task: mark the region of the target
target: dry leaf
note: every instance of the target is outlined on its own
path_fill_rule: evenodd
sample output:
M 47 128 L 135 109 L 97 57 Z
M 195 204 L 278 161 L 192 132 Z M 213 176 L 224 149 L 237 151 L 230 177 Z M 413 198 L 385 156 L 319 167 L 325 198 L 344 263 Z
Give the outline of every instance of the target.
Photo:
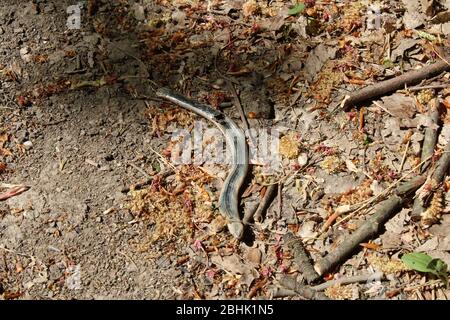
M 388 96 L 382 98 L 382 102 L 378 103 L 391 114 L 397 117 L 402 118 L 413 118 L 414 114 L 416 113 L 416 109 L 415 102 L 414 98 L 406 96 L 402 94 L 396 94 L 398 93 Z

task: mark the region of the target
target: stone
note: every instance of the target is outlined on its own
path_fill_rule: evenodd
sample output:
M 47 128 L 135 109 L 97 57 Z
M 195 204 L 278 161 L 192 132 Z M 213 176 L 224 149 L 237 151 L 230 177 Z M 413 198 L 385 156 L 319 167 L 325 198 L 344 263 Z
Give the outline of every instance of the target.
M 25 141 L 23 144 L 26 150 L 28 150 L 32 149 L 33 145 L 34 144 L 30 141 Z

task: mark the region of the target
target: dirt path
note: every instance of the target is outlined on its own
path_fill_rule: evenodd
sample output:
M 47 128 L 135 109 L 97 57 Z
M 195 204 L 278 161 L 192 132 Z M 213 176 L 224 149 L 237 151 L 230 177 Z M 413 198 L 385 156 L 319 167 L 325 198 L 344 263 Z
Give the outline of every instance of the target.
M 343 97 L 359 88 L 439 60 L 434 48 L 447 42 L 448 25 L 429 15 L 432 9 L 442 11 L 441 20 L 450 8 L 423 8 L 428 1 L 382 1 L 381 9 L 363 1 L 309 1 L 290 9 L 286 1 L 205 1 L 201 0 L 109 1 L 27 1 L 3 0 L 0 13 L 0 192 L 17 183 L 32 187 L 28 191 L 0 203 L 0 298 L 5 299 L 168 299 L 271 298 L 286 277 L 304 286 L 305 280 L 282 236 L 290 232 L 300 239 L 315 262 L 334 250 L 373 213 L 373 206 L 335 215 L 344 206 L 354 207 L 386 191 L 395 182 L 419 163 L 425 130 L 434 127 L 427 110 L 433 97 L 449 107 L 448 73 L 425 82 L 436 89 L 397 92 L 376 103 L 346 112 L 338 109 Z M 221 110 L 242 126 L 234 94 L 225 78 L 234 83 L 252 127 L 264 134 L 275 128 L 280 135 L 277 172 L 265 172 L 271 163 L 262 158 L 252 159 L 253 166 L 242 195 L 242 213 L 248 213 L 263 198 L 269 186 L 281 181 L 280 192 L 265 213 L 265 220 L 249 225 L 247 238 L 240 243 L 230 236 L 215 205 L 228 167 L 223 164 L 182 165 L 162 176 L 172 165 L 175 142 L 170 138 L 177 129 L 192 131 L 199 118 L 154 98 L 154 84 L 168 86 Z M 430 229 L 411 219 L 411 206 L 408 202 L 386 225 L 380 233 L 319 281 L 384 272 L 387 280 L 331 287 L 325 294 L 334 299 L 446 299 L 450 292 L 428 275 L 408 270 L 399 258 L 406 252 L 423 251 L 450 264 L 449 245 L 448 185 L 448 178 L 433 201 L 438 218 Z M 442 114 L 433 164 L 450 138 L 449 112 Z M 201 146 L 211 146 L 215 138 L 203 140 Z M 371 14 L 382 20 L 369 24 Z M 80 28 L 71 29 L 79 16 Z M 140 190 L 135 185 L 148 181 Z M 269 119 L 259 119 L 259 111 Z
M 145 258 L 150 254 L 137 252 L 136 247 L 147 227 L 144 223 L 136 221 L 124 207 L 126 196 L 120 189 L 144 179 L 142 173 L 130 165 L 146 168 L 151 153 L 148 147 L 151 137 L 144 114 L 146 107 L 142 101 L 131 101 L 129 97 L 116 88 L 99 89 L 57 95 L 31 107 L 9 112 L 8 108 L 0 110 L 2 129 L 9 134 L 13 154 L 5 159 L 11 170 L 1 176 L 1 182 L 30 185 L 31 189 L 21 196 L 13 198 L 1 204 L 0 236 L 0 276 L 3 289 L 12 294 L 21 292 L 24 298 L 90 299 L 115 298 L 133 298 L 137 299 L 172 298 L 179 296 L 182 279 L 178 281 L 170 260 Z M 68 34 L 65 25 L 65 2 L 45 2 L 38 14 L 30 1 L 24 10 L 19 9 L 24 3 L 7 0 L 10 4 L 0 8 L 2 55 L 0 62 L 20 68 L 20 82 L 2 82 L 2 105 L 14 106 L 15 97 L 21 90 L 65 76 L 72 62 L 59 55 L 49 57 L 54 60 L 44 66 L 33 63 L 24 63 L 17 48 L 28 47 L 32 53 L 50 51 L 62 47 L 67 51 L 68 47 L 89 52 L 92 48 L 79 33 Z M 33 145 L 21 155 L 15 147 L 29 140 Z M 99 65 L 89 70 L 93 76 L 100 74 Z

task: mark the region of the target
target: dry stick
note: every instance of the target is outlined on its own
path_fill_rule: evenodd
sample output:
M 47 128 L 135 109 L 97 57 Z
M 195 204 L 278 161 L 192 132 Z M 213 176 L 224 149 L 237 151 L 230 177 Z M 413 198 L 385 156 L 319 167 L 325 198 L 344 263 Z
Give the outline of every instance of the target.
M 411 141 L 411 139 L 408 139 L 403 156 L 399 167 L 397 173 L 400 174 L 403 170 L 404 165 L 406 160 L 409 148 Z M 422 161 L 427 158 L 425 157 L 426 158 L 422 158 Z
M 154 178 L 144 170 L 133 163 L 129 162 L 127 163 L 136 170 L 140 172 L 143 176 L 149 179 L 150 179 Z
M 320 231 L 319 232 L 318 236 L 320 236 L 328 230 L 331 226 L 341 215 L 353 212 L 357 210 L 361 210 L 367 205 L 371 203 L 372 199 L 367 199 L 363 201 L 355 204 L 349 205 L 344 205 L 340 206 L 335 210 L 333 214 L 329 216 L 323 225 Z
M 436 169 L 432 174 L 430 183 L 433 190 L 437 188 L 444 180 L 449 171 L 450 167 L 450 142 L 448 142 L 443 154 L 439 160 L 438 160 L 436 165 Z
M 430 160 L 424 160 L 429 158 L 433 155 L 436 144 L 438 137 L 437 125 L 438 125 L 440 114 L 439 102 L 437 98 L 434 99 L 429 102 L 429 115 L 432 122 L 432 126 L 426 128 L 425 133 L 421 156 L 421 160 L 426 162 L 424 162 L 421 168 L 422 173 L 427 169 L 431 162 Z M 422 212 L 425 210 L 423 199 L 419 197 L 415 197 L 414 203 L 412 211 L 411 218 L 416 221 L 420 220 Z
M 247 212 L 243 219 L 243 223 L 246 225 L 250 223 L 253 219 L 258 222 L 262 221 L 262 217 L 266 210 L 268 209 L 274 198 L 277 190 L 277 184 L 273 184 L 275 185 L 269 185 L 267 188 L 265 193 L 263 197 L 260 201 L 259 205 L 254 208 L 254 209 Z
M 235 87 L 231 81 L 225 78 L 225 80 L 227 83 L 233 95 L 235 101 L 235 105 L 237 109 L 239 114 L 245 130 L 248 132 L 249 132 L 250 128 L 249 123 L 245 114 L 244 109 L 240 101 L 240 99 Z
M 304 247 L 302 240 L 289 232 L 283 236 L 284 243 L 285 243 L 294 256 L 294 260 L 298 267 L 300 272 L 304 277 L 308 284 L 312 283 L 316 281 L 320 278 L 320 275 L 315 271 L 313 266 L 311 262 L 312 260 L 307 252 Z
M 247 137 L 249 140 L 249 145 L 254 148 L 256 148 L 257 147 L 255 138 L 253 136 L 250 130 L 250 126 L 248 120 L 246 116 L 238 94 L 234 85 L 231 81 L 226 78 L 224 78 L 232 92 L 234 97 L 235 103 L 235 105 L 237 109 L 246 132 Z
M 278 195 L 278 204 L 277 213 L 279 220 L 282 216 L 282 190 L 283 184 L 281 181 L 278 185 L 277 191 Z
M 417 198 L 421 198 L 421 204 L 423 203 L 423 199 L 425 199 L 427 195 L 436 190 L 440 187 L 448 173 L 450 169 L 450 141 L 444 150 L 443 154 L 440 159 L 436 162 L 435 169 L 428 178 L 425 184 L 427 191 L 420 192 Z M 413 216 L 413 220 L 418 220 L 420 216 Z
M 366 282 L 372 280 L 381 280 L 384 276 L 383 272 L 375 272 L 377 273 L 363 275 L 359 275 L 347 277 L 344 277 L 339 279 L 328 281 L 319 285 L 311 287 L 311 289 L 318 291 L 322 291 L 332 286 L 340 284 L 344 284 L 359 283 Z
M 3 193 L 0 193 L 0 201 L 4 201 L 8 199 L 19 195 L 27 191 L 32 187 L 24 185 L 20 185 L 10 189 Z
M 413 91 L 418 91 L 430 89 L 444 89 L 448 87 L 450 85 L 446 84 L 438 84 L 434 85 L 428 85 L 412 87 L 411 87 L 406 90 Z
M 440 114 L 440 106 L 438 98 L 434 98 L 436 99 L 431 100 L 429 104 L 429 115 L 432 122 L 432 126 L 426 128 L 425 133 L 421 157 L 421 161 L 425 161 L 425 160 L 433 155 L 437 140 L 438 136 L 437 132 L 439 122 Z M 429 165 L 431 161 L 427 160 L 421 167 L 421 171 L 422 173 L 426 170 Z
M 420 82 L 425 79 L 450 70 L 450 65 L 445 60 L 441 60 L 430 65 L 425 66 L 418 70 L 413 70 L 405 73 L 397 77 L 374 84 L 363 88 L 351 95 L 349 97 L 343 104 L 344 111 L 348 111 L 352 107 L 363 102 L 379 97 L 403 88 L 407 85 Z
M 401 206 L 405 203 L 408 196 L 410 194 L 419 188 L 426 180 L 424 176 L 418 176 L 399 186 L 391 197 L 384 201 L 380 202 L 374 214 L 369 218 L 354 232 L 349 236 L 336 248 L 330 253 L 315 264 L 314 268 L 319 275 L 323 275 L 325 273 L 330 271 L 341 262 L 351 255 L 355 249 L 359 247 L 359 244 L 377 235 L 384 223 L 394 215 Z

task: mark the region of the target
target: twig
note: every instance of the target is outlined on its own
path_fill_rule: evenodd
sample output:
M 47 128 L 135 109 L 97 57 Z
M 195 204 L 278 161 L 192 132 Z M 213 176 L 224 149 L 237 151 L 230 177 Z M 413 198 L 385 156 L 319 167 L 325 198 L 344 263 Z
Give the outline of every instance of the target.
M 133 189 L 138 190 L 142 189 L 145 186 L 151 184 L 152 180 L 153 182 L 153 176 L 152 178 L 148 178 L 148 179 L 141 183 L 135 184 Z M 124 187 L 120 190 L 121 192 L 122 193 L 128 193 L 131 189 L 131 187 Z
M 359 209 L 362 206 L 364 206 L 371 201 L 371 199 L 367 199 L 365 200 L 355 204 L 349 205 L 350 204 L 340 206 L 336 209 L 332 215 L 330 215 L 322 227 L 320 231 L 318 236 L 327 231 L 327 230 L 334 222 L 338 217 L 344 214 L 352 212 Z
M 436 169 L 431 176 L 431 180 L 430 182 L 432 189 L 435 189 L 439 187 L 444 180 L 449 171 L 450 167 L 450 142 L 448 142 L 446 148 L 444 149 L 443 154 L 436 164 Z
M 332 286 L 340 284 L 344 284 L 359 283 L 366 282 L 372 280 L 378 279 L 381 280 L 384 276 L 383 272 L 378 272 L 371 274 L 361 275 L 346 277 L 325 282 L 325 283 L 311 287 L 311 289 L 318 291 L 322 291 Z
M 448 87 L 450 85 L 446 84 L 438 84 L 436 85 L 432 85 L 418 86 L 407 88 L 408 91 L 418 91 L 430 89 L 444 89 Z
M 34 257 L 28 254 L 21 253 L 10 249 L 8 249 L 2 246 L 0 246 L 0 250 L 2 250 L 9 253 L 15 254 L 19 256 L 22 256 L 30 258 L 34 258 Z
M 336 210 L 334 213 L 329 216 L 323 225 L 318 235 L 319 236 L 328 230 L 328 229 L 336 220 L 336 219 L 343 213 Z M 349 212 L 348 210 L 347 212 Z M 350 206 L 349 207 L 350 209 Z
M 128 162 L 128 164 L 141 173 L 143 176 L 148 178 L 149 179 L 153 179 L 153 177 L 145 171 L 144 170 L 140 168 L 136 165 L 130 162 Z
M 238 94 L 236 90 L 236 89 L 231 81 L 227 79 L 225 79 L 233 95 L 235 101 L 235 105 L 241 118 L 244 128 L 248 133 L 250 129 L 249 123 L 246 116 Z
M 235 105 L 237 109 L 244 127 L 247 137 L 249 140 L 249 145 L 254 148 L 256 148 L 257 147 L 256 142 L 251 132 L 249 123 L 244 111 L 244 109 L 242 105 L 238 94 L 234 85 L 228 78 L 224 78 L 228 85 L 231 90 L 234 97 Z
M 19 186 L 14 187 L 7 191 L 3 193 L 0 193 L 0 201 L 4 201 L 8 199 L 19 195 L 23 193 L 24 192 L 28 191 L 31 187 L 23 185 L 19 185 Z
M 355 249 L 359 247 L 359 244 L 376 235 L 387 220 L 391 218 L 406 201 L 409 195 L 420 187 L 425 181 L 425 176 L 418 176 L 399 186 L 391 197 L 384 201 L 380 202 L 374 214 L 369 218 L 354 232 L 349 236 L 344 239 L 342 243 L 326 256 L 320 260 L 315 264 L 314 268 L 319 275 L 322 275 L 331 270 L 355 251 Z
M 412 140 L 408 139 L 403 156 L 399 167 L 397 173 L 400 174 L 402 172 L 404 164 L 405 163 L 408 151 L 411 141 Z M 426 158 L 426 157 L 422 159 L 422 160 Z
M 444 286 L 444 282 L 441 280 L 431 280 L 421 284 L 415 285 L 408 287 L 406 287 L 402 290 L 405 292 L 409 292 L 424 288 L 429 286 L 438 287 Z
M 396 116 L 389 111 L 389 110 L 384 107 L 379 103 L 376 101 L 371 102 L 376 105 L 378 107 L 383 110 L 390 115 L 394 117 Z
M 419 82 L 425 79 L 441 73 L 450 70 L 450 65 L 443 59 L 441 60 L 418 70 L 413 70 L 405 73 L 397 77 L 390 79 L 365 87 L 351 95 L 344 103 L 343 110 L 348 111 L 351 107 L 364 102 L 387 94 L 403 88 L 407 85 Z
M 161 154 L 154 149 L 149 145 L 149 149 L 160 158 L 162 162 L 163 162 L 167 165 L 173 170 L 176 171 L 176 170 L 175 166 L 171 163 Z
M 16 184 L 4 183 L 0 183 L 0 188 L 10 188 L 22 186 L 21 184 Z
M 316 281 L 320 278 L 320 275 L 315 271 L 313 266 L 311 262 L 312 260 L 309 255 L 305 249 L 301 239 L 295 236 L 290 232 L 285 234 L 283 238 L 284 242 L 287 246 L 294 256 L 294 260 L 297 265 L 300 272 L 306 280 L 308 284 L 312 283 Z
M 277 210 L 278 218 L 281 218 L 282 216 L 282 188 L 283 184 L 281 181 L 278 185 L 277 191 L 278 203 L 277 201 L 278 206 Z
M 450 62 L 448 60 L 447 52 L 444 52 L 444 51 L 441 47 L 440 50 L 436 49 L 434 45 L 432 44 L 431 44 L 433 48 L 433 52 L 445 63 L 449 66 L 450 66 Z
M 422 161 L 429 158 L 433 155 L 437 140 L 438 136 L 437 126 L 439 121 L 440 113 L 440 107 L 439 102 L 437 98 L 434 99 L 429 102 L 429 116 L 432 122 L 432 126 L 426 128 L 424 138 L 422 149 L 421 158 Z M 422 212 L 426 209 L 423 202 L 423 198 L 417 196 L 414 201 L 411 217 L 414 221 L 420 220 Z M 421 166 L 421 172 L 423 172 L 427 169 L 431 162 L 428 160 Z
M 246 225 L 250 223 L 253 220 L 260 222 L 262 221 L 262 218 L 266 211 L 269 207 L 272 201 L 273 200 L 277 190 L 277 184 L 272 185 L 268 186 L 263 197 L 260 201 L 259 205 L 254 208 L 254 209 L 247 212 L 243 219 L 243 223 Z
M 436 163 L 435 168 L 429 176 L 423 188 L 419 193 L 418 197 L 420 202 L 419 203 L 422 208 L 424 207 L 424 201 L 429 195 L 437 190 L 442 184 L 445 178 L 449 172 L 450 166 L 450 143 L 447 143 L 447 145 L 443 152 L 443 154 L 440 159 Z M 419 211 L 420 207 L 419 207 L 412 217 L 416 221 L 420 219 L 423 211 Z
M 424 141 L 423 144 L 421 157 L 421 161 L 427 159 L 433 155 L 437 140 L 438 137 L 437 132 L 438 132 L 437 128 L 439 123 L 440 113 L 440 104 L 438 98 L 434 98 L 436 99 L 431 100 L 429 104 L 429 109 L 428 113 L 432 122 L 431 126 L 427 127 L 425 131 Z M 421 172 L 424 172 L 431 162 L 428 159 L 421 167 Z

